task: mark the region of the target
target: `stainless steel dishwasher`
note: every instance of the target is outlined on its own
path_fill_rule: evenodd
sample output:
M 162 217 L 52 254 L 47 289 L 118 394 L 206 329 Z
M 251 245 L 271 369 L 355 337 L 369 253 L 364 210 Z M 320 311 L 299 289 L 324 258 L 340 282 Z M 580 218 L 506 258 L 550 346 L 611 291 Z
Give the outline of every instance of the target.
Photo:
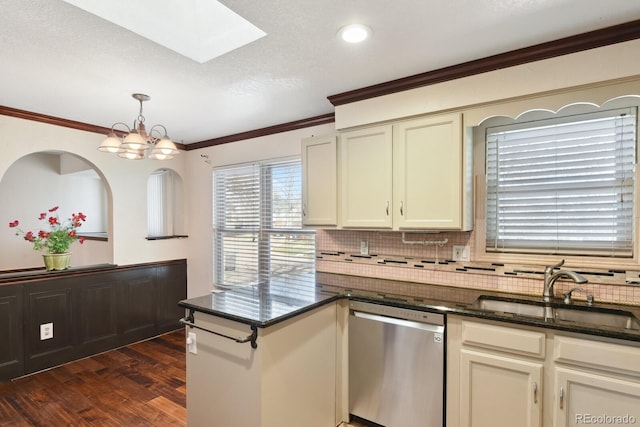
M 444 427 L 444 364 L 445 332 L 444 315 L 440 314 L 356 301 L 351 301 L 349 323 L 349 407 L 351 415 L 388 427 Z

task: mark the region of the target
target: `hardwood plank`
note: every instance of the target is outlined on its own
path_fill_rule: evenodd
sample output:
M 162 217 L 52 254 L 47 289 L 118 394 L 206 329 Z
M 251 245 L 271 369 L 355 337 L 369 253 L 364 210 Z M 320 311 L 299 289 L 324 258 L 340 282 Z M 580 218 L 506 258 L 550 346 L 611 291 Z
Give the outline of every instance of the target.
M 178 421 L 186 424 L 187 415 L 186 411 L 186 407 L 177 404 L 169 400 L 162 396 L 159 397 L 149 402 L 149 404 L 157 408 L 163 412 L 174 418 Z
M 186 426 L 186 366 L 183 329 L 153 339 L 90 357 L 6 383 L 0 383 L 0 426 L 107 426 Z

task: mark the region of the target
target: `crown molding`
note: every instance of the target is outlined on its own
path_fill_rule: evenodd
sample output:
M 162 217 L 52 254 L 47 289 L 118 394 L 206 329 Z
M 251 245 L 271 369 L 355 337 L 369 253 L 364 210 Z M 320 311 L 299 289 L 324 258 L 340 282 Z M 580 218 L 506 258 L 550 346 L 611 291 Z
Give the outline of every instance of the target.
M 331 123 L 335 122 L 335 112 L 313 117 L 271 126 L 244 132 L 198 142 L 186 145 L 186 151 L 204 148 L 217 145 L 253 138 L 284 132 L 290 131 L 313 126 Z
M 327 97 L 331 104 L 336 106 L 394 93 L 501 69 L 569 54 L 623 42 L 640 38 L 640 19 L 630 22 L 527 47 L 435 70 L 333 95 Z

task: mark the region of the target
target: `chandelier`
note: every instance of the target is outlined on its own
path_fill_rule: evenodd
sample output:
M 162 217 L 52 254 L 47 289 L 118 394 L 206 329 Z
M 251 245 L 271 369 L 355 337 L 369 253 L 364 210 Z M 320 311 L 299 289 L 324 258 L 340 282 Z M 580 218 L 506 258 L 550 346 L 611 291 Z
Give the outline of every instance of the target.
M 130 160 L 140 160 L 146 157 L 150 159 L 161 160 L 166 160 L 171 159 L 180 152 L 174 143 L 167 135 L 167 130 L 162 124 L 153 125 L 147 134 L 145 126 L 145 118 L 143 115 L 143 102 L 149 100 L 150 96 L 138 93 L 133 93 L 132 97 L 140 102 L 139 114 L 133 125 L 133 129 L 129 128 L 125 123 L 117 122 L 112 125 L 111 130 L 105 139 L 98 148 L 99 151 L 116 154 L 120 157 Z M 117 135 L 115 129 L 118 125 L 124 126 L 127 133 L 122 141 Z

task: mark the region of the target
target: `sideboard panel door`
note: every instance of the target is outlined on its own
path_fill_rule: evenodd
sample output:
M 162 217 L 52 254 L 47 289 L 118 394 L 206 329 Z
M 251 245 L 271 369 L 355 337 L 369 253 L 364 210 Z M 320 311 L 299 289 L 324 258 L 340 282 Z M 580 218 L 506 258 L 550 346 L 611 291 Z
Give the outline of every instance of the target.
M 0 286 L 0 344 L 0 379 L 5 378 L 9 378 L 21 375 L 24 369 L 23 332 L 22 310 L 23 305 L 22 296 L 22 285 L 13 285 L 11 286 Z
M 26 372 L 29 373 L 44 369 L 53 365 L 65 362 L 73 358 L 74 342 L 74 327 L 72 305 L 72 287 L 63 280 L 39 283 L 39 285 L 46 285 L 47 290 L 42 290 L 46 286 L 27 286 L 25 321 L 25 342 L 27 351 L 26 366 Z M 49 336 L 41 336 L 46 328 L 50 328 Z

